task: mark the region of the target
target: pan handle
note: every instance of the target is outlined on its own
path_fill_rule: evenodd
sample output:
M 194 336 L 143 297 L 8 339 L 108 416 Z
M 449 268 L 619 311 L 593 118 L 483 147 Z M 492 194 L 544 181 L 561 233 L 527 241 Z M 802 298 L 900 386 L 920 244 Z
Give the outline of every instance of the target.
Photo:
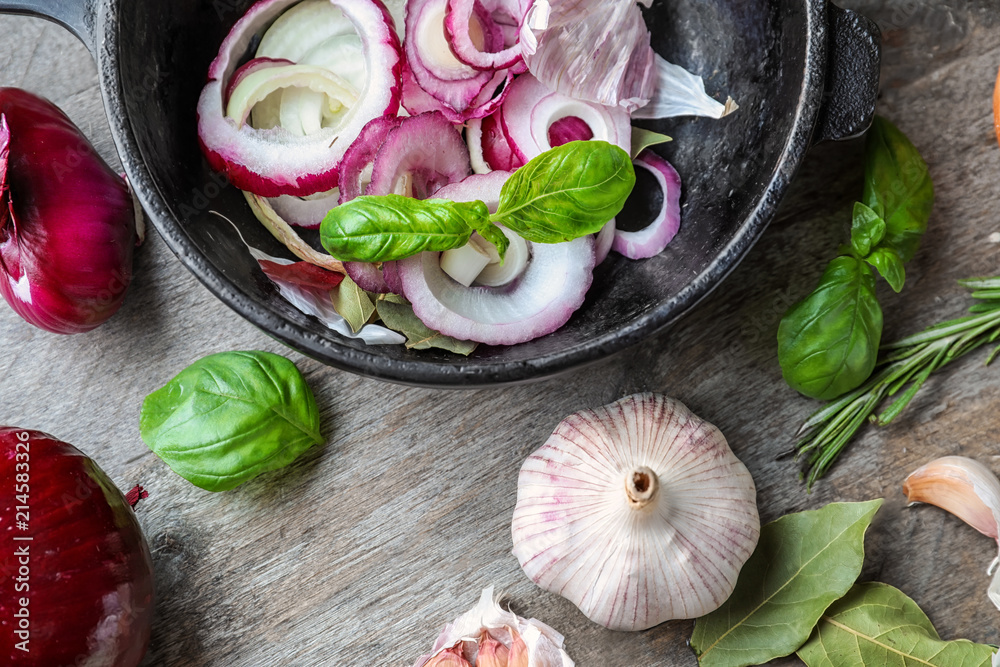
M 853 138 L 865 132 L 873 121 L 878 93 L 881 58 L 881 31 L 875 23 L 858 13 L 828 4 L 829 42 L 828 61 L 823 103 L 818 116 L 813 142 Z
M 0 13 L 27 15 L 45 18 L 63 26 L 83 42 L 93 54 L 95 48 L 94 41 L 97 0 L 0 0 Z

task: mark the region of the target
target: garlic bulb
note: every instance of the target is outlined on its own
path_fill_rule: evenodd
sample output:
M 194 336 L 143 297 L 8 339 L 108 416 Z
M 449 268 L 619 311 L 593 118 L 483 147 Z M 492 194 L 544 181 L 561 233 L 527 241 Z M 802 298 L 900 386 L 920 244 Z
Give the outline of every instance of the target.
M 1000 542 L 1000 481 L 987 467 L 972 459 L 958 456 L 947 456 L 928 463 L 910 474 L 904 482 L 903 490 L 911 504 L 920 502 L 935 505 L 953 514 L 983 534 Z M 999 554 L 987 571 L 994 576 L 987 594 L 996 607 L 1000 610 L 1000 570 L 996 567 L 1000 560 Z
M 574 663 L 562 648 L 564 639 L 562 635 L 547 625 L 535 619 L 525 619 L 503 609 L 493 598 L 493 586 L 485 588 L 477 605 L 444 628 L 437 639 L 431 652 L 417 660 L 413 667 L 574 667 Z
M 519 474 L 517 503 L 512 521 L 513 551 L 526 574 L 540 587 L 568 598 L 591 620 L 615 630 L 642 630 L 671 619 L 699 617 L 719 607 L 732 593 L 740 570 L 756 546 L 760 529 L 754 482 L 745 466 L 734 456 L 720 430 L 694 415 L 680 402 L 653 393 L 632 395 L 604 407 L 579 412 L 563 419 L 544 445 L 527 459 Z

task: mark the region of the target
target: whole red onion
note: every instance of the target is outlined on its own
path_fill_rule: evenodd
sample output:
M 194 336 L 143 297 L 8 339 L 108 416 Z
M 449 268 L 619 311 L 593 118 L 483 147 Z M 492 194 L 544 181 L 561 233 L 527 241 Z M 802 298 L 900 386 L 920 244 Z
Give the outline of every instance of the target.
M 59 108 L 48 101 L 18 88 L 0 88 L 0 277 L 0 292 L 21 317 L 44 330 L 68 334 L 90 331 L 109 319 L 119 309 L 132 276 L 132 257 L 137 237 L 134 204 L 126 183 L 104 161 L 80 131 Z
M 99 665 L 103 667 L 136 667 L 147 650 L 153 612 L 153 579 L 150 552 L 135 515 L 121 493 L 97 465 L 76 448 L 38 431 L 0 427 L 0 664 L 46 667 L 61 665 Z

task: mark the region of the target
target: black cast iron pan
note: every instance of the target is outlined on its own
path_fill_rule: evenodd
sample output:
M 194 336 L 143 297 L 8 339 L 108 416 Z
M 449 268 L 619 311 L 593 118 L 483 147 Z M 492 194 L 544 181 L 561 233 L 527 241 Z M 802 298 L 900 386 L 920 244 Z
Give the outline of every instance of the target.
M 544 377 L 615 353 L 674 322 L 722 282 L 766 227 L 808 147 L 815 141 L 848 137 L 864 131 L 872 120 L 878 83 L 879 32 L 869 20 L 820 0 L 655 0 L 646 16 L 658 53 L 704 76 L 710 93 L 738 100 L 741 110 L 723 120 L 677 119 L 648 125 L 676 139 L 658 150 L 680 171 L 684 184 L 682 231 L 663 255 L 636 263 L 613 254 L 597 271 L 585 305 L 560 332 L 512 347 L 482 347 L 468 360 L 444 352 L 407 350 L 400 346 L 371 347 L 340 337 L 286 303 L 259 270 L 230 225 L 209 212 L 216 211 L 237 223 L 250 244 L 279 256 L 283 250 L 253 218 L 241 194 L 208 169 L 196 142 L 195 106 L 209 64 L 227 31 L 252 0 L 0 0 L 0 11 L 44 16 L 66 26 L 90 48 L 96 60 L 110 125 L 125 170 L 154 226 L 183 263 L 220 299 L 270 335 L 325 363 L 372 377 L 411 384 L 442 386 L 483 386 Z

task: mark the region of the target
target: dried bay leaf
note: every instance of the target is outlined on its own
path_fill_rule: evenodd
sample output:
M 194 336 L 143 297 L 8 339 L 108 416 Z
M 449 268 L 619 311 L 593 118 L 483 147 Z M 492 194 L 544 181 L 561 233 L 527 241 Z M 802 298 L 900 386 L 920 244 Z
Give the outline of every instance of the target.
M 424 349 L 437 348 L 446 350 L 466 356 L 472 353 L 477 347 L 477 342 L 458 340 L 429 328 L 420 321 L 413 312 L 412 306 L 408 303 L 389 298 L 379 300 L 377 304 L 378 314 L 386 326 L 405 335 L 408 339 L 405 347 L 413 349 Z
M 882 583 L 856 584 L 847 595 L 833 604 L 823 615 L 815 632 L 807 643 L 798 650 L 798 655 L 808 667 L 901 667 L 915 665 L 942 667 L 990 667 L 994 651 L 992 647 L 964 640 L 942 641 L 928 618 L 914 601 L 897 589 Z
M 354 333 L 360 331 L 375 311 L 375 306 L 365 292 L 349 277 L 345 277 L 337 289 L 331 291 L 331 297 L 334 308 L 348 323 Z
M 741 667 L 760 664 L 792 653 L 806 642 L 820 617 L 830 604 L 847 593 L 860 574 L 864 557 L 864 535 L 882 499 L 859 503 L 833 503 L 821 509 L 786 515 L 764 526 L 756 550 L 741 571 L 734 593 L 719 609 L 697 620 L 691 642 L 701 665 L 708 667 Z

